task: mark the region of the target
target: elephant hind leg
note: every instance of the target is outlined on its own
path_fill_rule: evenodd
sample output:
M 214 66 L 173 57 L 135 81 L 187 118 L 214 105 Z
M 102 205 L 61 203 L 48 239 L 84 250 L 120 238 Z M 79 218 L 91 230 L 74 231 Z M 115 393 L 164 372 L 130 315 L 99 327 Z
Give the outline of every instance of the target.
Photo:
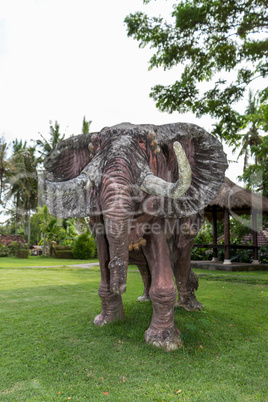
M 190 255 L 193 242 L 190 242 L 184 246 L 178 249 L 178 253 L 177 260 L 174 265 L 174 273 L 179 296 L 177 301 L 174 307 L 181 307 L 188 311 L 199 311 L 203 309 L 203 305 L 197 299 L 195 295 L 195 291 L 198 287 L 198 278 L 196 274 L 192 271 L 191 266 Z
M 147 263 L 145 264 L 137 264 L 137 266 L 139 270 L 142 277 L 143 284 L 144 286 L 144 290 L 143 295 L 139 296 L 137 300 L 141 302 L 145 302 L 150 300 L 150 296 L 149 293 L 151 285 L 151 275 L 149 269 L 149 267 Z
M 184 283 L 180 280 L 176 281 L 179 295 L 175 307 L 181 307 L 185 309 L 187 311 L 199 311 L 203 310 L 203 304 L 197 300 L 195 293 L 196 287 L 196 278 L 193 277 L 197 275 L 191 270 L 190 273 L 189 277 L 186 283 Z
M 143 248 L 136 251 L 129 250 L 129 264 L 132 264 L 137 266 L 141 275 L 144 287 L 143 295 L 139 296 L 136 301 L 142 302 L 149 301 L 150 299 L 149 292 L 151 285 L 151 274 L 150 272 L 148 263 L 146 259 L 143 251 L 145 247 L 143 247 Z

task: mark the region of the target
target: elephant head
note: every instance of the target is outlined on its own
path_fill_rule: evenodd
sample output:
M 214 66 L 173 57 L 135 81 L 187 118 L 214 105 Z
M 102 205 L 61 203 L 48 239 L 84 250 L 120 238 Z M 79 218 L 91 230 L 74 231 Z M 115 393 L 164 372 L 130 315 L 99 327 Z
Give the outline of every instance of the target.
M 44 202 L 48 207 L 51 214 L 63 218 L 71 217 L 102 216 L 110 248 L 110 260 L 121 265 L 123 260 L 126 269 L 128 257 L 129 223 L 134 218 L 143 214 L 168 218 L 181 218 L 190 216 L 200 211 L 216 196 L 224 178 L 224 173 L 227 167 L 226 157 L 218 140 L 196 125 L 179 123 L 160 126 L 148 125 L 134 125 L 125 123 L 109 128 L 104 128 L 101 132 L 72 137 L 58 144 L 44 161 L 46 172 L 40 187 Z

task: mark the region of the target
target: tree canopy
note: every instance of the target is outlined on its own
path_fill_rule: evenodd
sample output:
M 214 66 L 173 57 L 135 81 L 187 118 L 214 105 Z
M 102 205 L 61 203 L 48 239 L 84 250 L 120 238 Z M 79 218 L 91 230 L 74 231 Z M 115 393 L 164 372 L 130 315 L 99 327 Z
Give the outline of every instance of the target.
M 156 106 L 162 111 L 172 112 L 177 111 L 181 113 L 192 112 L 198 117 L 208 114 L 216 119 L 217 123 L 213 131 L 230 143 L 234 143 L 238 131 L 244 123 L 244 116 L 239 114 L 235 108 L 237 103 L 246 95 L 247 89 L 254 80 L 267 77 L 268 71 L 268 40 L 267 36 L 268 28 L 268 0 L 231 0 L 224 2 L 217 0 L 183 0 L 174 4 L 172 13 L 173 23 L 168 23 L 160 17 L 151 17 L 141 12 L 137 12 L 126 17 L 127 33 L 139 42 L 140 47 L 150 46 L 155 51 L 150 60 L 150 69 L 161 66 L 166 70 L 178 65 L 184 68 L 177 82 L 167 86 L 155 85 L 150 95 L 156 102 Z M 268 97 L 268 87 L 264 83 L 261 98 L 264 104 Z M 206 89 L 202 91 L 202 84 L 207 82 Z M 151 0 L 144 0 L 148 4 Z

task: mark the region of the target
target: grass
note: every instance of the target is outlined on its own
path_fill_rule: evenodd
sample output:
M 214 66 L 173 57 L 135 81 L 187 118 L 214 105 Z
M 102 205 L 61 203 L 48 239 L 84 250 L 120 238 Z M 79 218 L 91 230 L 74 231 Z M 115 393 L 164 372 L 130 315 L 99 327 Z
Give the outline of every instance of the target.
M 123 296 L 126 317 L 124 321 L 110 324 L 100 328 L 93 325 L 94 317 L 100 312 L 101 304 L 97 294 L 100 278 L 99 269 L 53 268 L 46 269 L 0 268 L 1 290 L 0 297 L 1 327 L 0 344 L 1 352 L 0 387 L 0 400 L 7 401 L 19 400 L 24 401 L 175 401 L 267 401 L 267 299 L 266 276 L 265 272 L 243 273 L 225 273 L 200 270 L 200 287 L 197 293 L 198 299 L 206 306 L 202 312 L 188 312 L 177 308 L 175 315 L 176 324 L 181 331 L 184 347 L 176 351 L 166 353 L 144 343 L 144 332 L 149 327 L 152 311 L 151 303 L 139 303 L 135 301 L 142 292 L 142 280 L 136 269 L 132 267 L 128 274 L 127 291 Z M 254 277 L 258 279 L 256 284 L 249 282 Z
M 13 268 L 32 267 L 39 266 L 43 267 L 52 266 L 60 266 L 65 267 L 68 265 L 86 264 L 84 263 L 95 262 L 99 259 L 88 260 L 66 259 L 59 259 L 49 256 L 45 257 L 41 256 L 30 256 L 26 259 L 22 259 L 14 257 L 0 257 L 0 268 Z

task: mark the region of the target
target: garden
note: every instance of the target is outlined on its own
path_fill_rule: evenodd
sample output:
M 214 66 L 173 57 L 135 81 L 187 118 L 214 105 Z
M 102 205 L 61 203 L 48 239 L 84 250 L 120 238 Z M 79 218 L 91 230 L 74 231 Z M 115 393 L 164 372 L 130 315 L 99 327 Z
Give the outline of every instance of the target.
M 152 312 L 151 302 L 143 303 L 136 302 L 143 290 L 142 280 L 136 266 L 130 266 L 128 272 L 127 291 L 123 296 L 125 320 L 97 328 L 93 323 L 94 317 L 100 312 L 101 302 L 98 296 L 100 277 L 99 268 L 81 269 L 69 266 L 76 260 L 61 260 L 61 266 L 52 266 L 60 260 L 50 257 L 32 257 L 26 260 L 5 257 L 0 259 L 1 294 L 1 325 L 0 346 L 1 350 L 0 399 L 4 401 L 24 400 L 31 401 L 76 401 L 95 400 L 142 401 L 146 400 L 163 401 L 187 400 L 196 401 L 204 400 L 231 401 L 267 401 L 267 271 L 236 273 L 200 270 L 195 270 L 199 277 L 199 289 L 196 295 L 205 307 L 202 312 L 189 312 L 177 307 L 175 314 L 176 325 L 180 329 L 184 347 L 168 353 L 144 343 L 144 334 L 150 323 Z

